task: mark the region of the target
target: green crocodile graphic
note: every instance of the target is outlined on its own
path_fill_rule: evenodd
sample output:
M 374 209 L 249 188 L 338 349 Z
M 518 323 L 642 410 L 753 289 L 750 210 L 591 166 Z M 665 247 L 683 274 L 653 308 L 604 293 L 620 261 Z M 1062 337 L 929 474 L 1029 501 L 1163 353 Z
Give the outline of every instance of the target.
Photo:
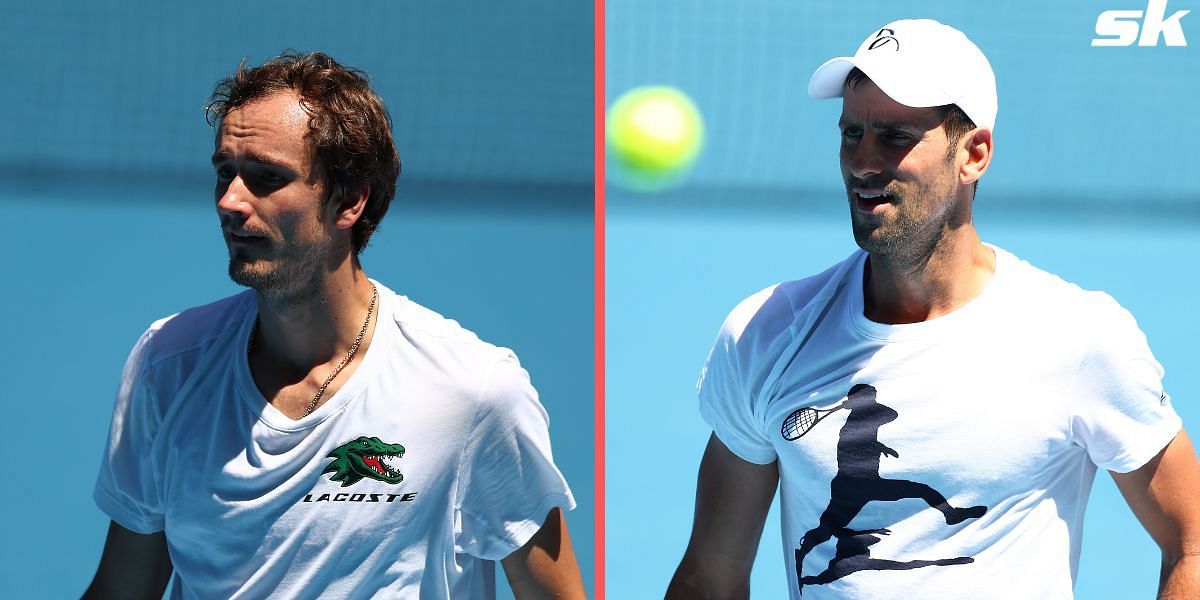
M 329 478 L 333 481 L 340 481 L 342 487 L 350 486 L 364 478 L 369 478 L 395 485 L 403 480 L 403 475 L 386 461 L 390 458 L 400 459 L 406 450 L 402 445 L 384 443 L 377 437 L 361 437 L 336 448 L 327 456 L 333 459 L 321 473 L 335 473 Z

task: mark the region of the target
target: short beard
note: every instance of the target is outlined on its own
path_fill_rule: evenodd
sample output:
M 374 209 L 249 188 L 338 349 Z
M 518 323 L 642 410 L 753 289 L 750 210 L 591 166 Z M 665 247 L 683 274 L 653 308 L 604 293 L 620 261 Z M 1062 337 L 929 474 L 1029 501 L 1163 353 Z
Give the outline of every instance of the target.
M 904 260 L 925 256 L 938 241 L 946 228 L 952 226 L 958 209 L 955 197 L 956 185 L 952 178 L 939 188 L 920 189 L 913 192 L 927 197 L 923 198 L 901 198 L 903 203 L 923 203 L 936 209 L 940 207 L 943 212 L 934 212 L 918 215 L 908 211 L 899 211 L 898 218 L 884 227 L 864 221 L 852 203 L 851 208 L 852 229 L 856 244 L 865 251 L 873 255 L 895 257 Z M 947 162 L 948 169 L 953 167 L 953 162 Z M 932 203 L 930 197 L 937 197 Z
M 325 267 L 327 256 L 316 246 L 310 246 L 295 250 L 280 263 L 273 265 L 266 269 L 256 269 L 245 261 L 235 258 L 230 253 L 228 265 L 228 275 L 234 283 L 253 289 L 264 295 L 290 297 L 306 289 L 309 284 Z
M 859 216 L 855 207 L 851 205 L 851 216 L 853 236 L 857 245 L 866 252 L 875 255 L 891 255 L 896 253 L 911 242 L 913 231 L 920 225 L 907 214 L 900 215 L 896 222 L 890 223 L 886 228 L 862 221 Z

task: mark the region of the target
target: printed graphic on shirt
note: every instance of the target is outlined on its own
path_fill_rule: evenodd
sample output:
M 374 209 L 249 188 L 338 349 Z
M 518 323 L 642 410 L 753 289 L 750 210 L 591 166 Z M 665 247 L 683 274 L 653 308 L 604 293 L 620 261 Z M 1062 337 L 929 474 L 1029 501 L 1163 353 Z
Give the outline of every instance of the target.
M 415 500 L 418 492 L 409 492 L 405 493 L 386 494 L 378 493 L 366 493 L 306 494 L 302 502 L 309 503 L 332 502 L 377 503 L 410 502 Z
M 377 437 L 362 436 L 336 448 L 327 456 L 333 459 L 321 473 L 333 473 L 329 480 L 340 482 L 342 487 L 350 486 L 365 478 L 392 484 L 400 483 L 404 478 L 394 463 L 404 456 L 405 449 L 402 445 L 385 443 Z
M 876 401 L 877 391 L 872 385 L 859 384 L 852 387 L 846 399 L 831 411 L 847 409 L 850 413 L 840 431 L 836 450 L 838 470 L 830 485 L 830 501 L 818 524 L 804 535 L 794 556 L 799 592 L 806 585 L 823 585 L 863 570 L 906 570 L 924 567 L 969 564 L 974 558 L 962 557 L 935 559 L 890 560 L 872 557 L 870 547 L 880 541 L 880 536 L 890 534 L 890 529 L 851 530 L 847 526 L 867 504 L 874 501 L 896 501 L 909 498 L 920 499 L 943 514 L 948 527 L 983 516 L 988 508 L 984 506 L 961 508 L 951 506 L 943 495 L 928 485 L 913 481 L 881 478 L 879 474 L 881 455 L 899 458 L 900 453 L 877 440 L 880 427 L 897 419 L 899 415 L 895 410 Z M 803 562 L 808 553 L 833 537 L 837 538 L 834 556 L 823 571 L 815 575 L 803 575 Z M 786 419 L 792 426 L 782 428 L 781 434 L 792 441 L 798 439 L 796 421 L 810 421 L 799 413 L 807 409 L 799 409 Z M 820 419 L 814 419 L 804 430 L 805 434 Z

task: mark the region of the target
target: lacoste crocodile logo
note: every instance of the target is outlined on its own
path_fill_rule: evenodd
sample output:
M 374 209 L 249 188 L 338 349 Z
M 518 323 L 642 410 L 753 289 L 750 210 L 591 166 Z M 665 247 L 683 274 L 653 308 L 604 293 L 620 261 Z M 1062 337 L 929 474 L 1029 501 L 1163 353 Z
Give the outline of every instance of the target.
M 333 473 L 329 480 L 340 482 L 343 488 L 356 483 L 364 478 L 368 478 L 391 484 L 400 483 L 404 477 L 394 465 L 395 461 L 403 457 L 405 449 L 402 445 L 385 443 L 377 437 L 360 436 L 359 438 L 336 448 L 327 456 L 333 459 L 321 473 Z

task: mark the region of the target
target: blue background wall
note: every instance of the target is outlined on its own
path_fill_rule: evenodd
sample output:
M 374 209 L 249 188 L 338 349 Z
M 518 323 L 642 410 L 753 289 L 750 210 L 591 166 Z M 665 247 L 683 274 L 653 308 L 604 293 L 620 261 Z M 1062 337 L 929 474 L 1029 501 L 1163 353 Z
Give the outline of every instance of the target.
M 0 597 L 77 597 L 93 574 L 108 522 L 89 497 L 107 431 L 120 366 L 136 337 L 153 319 L 239 291 L 225 276 L 226 258 L 212 199 L 211 135 L 202 110 L 214 84 L 244 58 L 254 65 L 286 48 L 324 51 L 367 72 L 390 108 L 403 165 L 396 201 L 362 260 L 369 274 L 417 301 L 459 321 L 487 340 L 516 350 L 548 409 L 556 458 L 574 490 L 580 507 L 567 516 L 586 581 L 591 584 L 594 540 L 592 202 L 593 19 L 591 6 L 538 0 L 514 6 L 491 3 L 347 2 L 6 2 L 0 21 L 0 54 L 6 58 L 0 112 L 4 132 L 0 149 L 0 239 L 4 249 L 3 307 L 8 335 L 0 356 L 10 375 L 0 390 L 2 455 L 19 463 L 0 484 L 0 507 L 11 518 L 0 543 Z
M 706 117 L 708 141 L 691 179 L 691 190 L 731 189 L 764 193 L 826 192 L 839 190 L 835 135 L 840 103 L 810 101 L 806 89 L 812 71 L 830 57 L 851 55 L 873 29 L 899 18 L 933 18 L 962 29 L 987 55 L 997 75 L 999 106 L 996 130 L 996 156 L 986 182 L 986 202 L 1043 206 L 1080 202 L 1094 209 L 1096 202 L 1169 205 L 1194 212 L 1199 195 L 1194 186 L 1200 176 L 1179 145 L 1200 132 L 1193 100 L 1200 68 L 1200 14 L 1185 15 L 1181 22 L 1191 47 L 1092 48 L 1096 17 L 1107 8 L 1145 9 L 1144 0 L 1117 0 L 1113 3 L 1071 0 L 1048 5 L 1027 1 L 988 4 L 922 0 L 901 3 L 884 1 L 827 2 L 683 0 L 612 0 L 606 4 L 606 93 L 609 99 L 636 85 L 658 83 L 678 86 L 692 96 Z M 1195 2 L 1172 0 L 1167 11 L 1200 8 Z

